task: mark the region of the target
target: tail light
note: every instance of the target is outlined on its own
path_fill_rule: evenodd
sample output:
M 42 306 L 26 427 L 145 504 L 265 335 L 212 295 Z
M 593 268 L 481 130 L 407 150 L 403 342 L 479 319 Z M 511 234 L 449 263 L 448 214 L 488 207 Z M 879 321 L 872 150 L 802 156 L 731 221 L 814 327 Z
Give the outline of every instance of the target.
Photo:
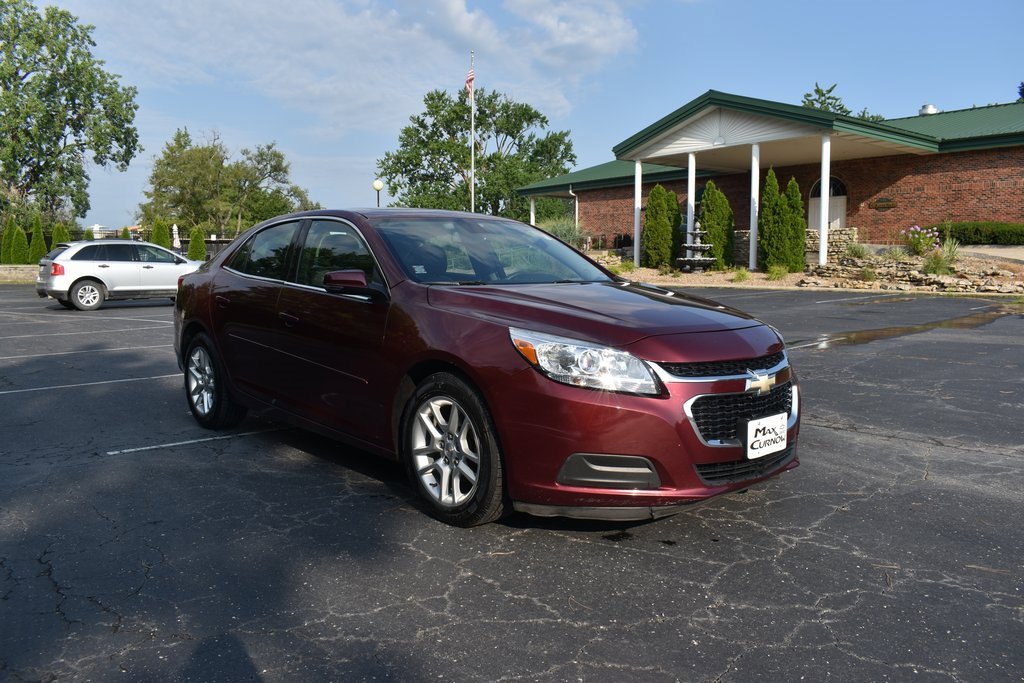
M 64 266 L 60 263 L 54 262 L 51 266 L 51 276 L 60 276 L 65 274 Z

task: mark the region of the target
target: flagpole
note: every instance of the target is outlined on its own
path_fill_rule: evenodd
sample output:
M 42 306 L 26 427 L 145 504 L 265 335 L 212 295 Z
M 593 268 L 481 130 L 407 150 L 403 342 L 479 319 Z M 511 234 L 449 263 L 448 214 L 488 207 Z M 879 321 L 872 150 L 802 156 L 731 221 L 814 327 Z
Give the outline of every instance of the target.
M 473 84 L 475 78 L 474 61 L 474 51 L 471 50 L 471 55 L 470 76 L 468 80 L 469 86 L 469 92 L 471 107 L 471 170 L 470 177 L 471 213 L 475 213 L 475 94 Z

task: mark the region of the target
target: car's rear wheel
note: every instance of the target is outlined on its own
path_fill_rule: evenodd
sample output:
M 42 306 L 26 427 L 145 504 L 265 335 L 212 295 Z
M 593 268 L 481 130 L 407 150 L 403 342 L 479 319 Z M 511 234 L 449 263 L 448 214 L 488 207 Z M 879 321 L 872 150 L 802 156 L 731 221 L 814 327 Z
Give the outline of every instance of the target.
M 483 401 L 474 389 L 459 377 L 449 373 L 436 373 L 421 382 L 404 410 L 402 435 L 404 457 L 415 487 L 431 508 L 436 517 L 450 524 L 466 527 L 487 523 L 501 517 L 505 510 L 504 474 L 501 454 L 492 420 Z
M 191 340 L 187 348 L 184 384 L 189 407 L 195 419 L 202 427 L 210 429 L 220 429 L 234 426 L 244 417 L 246 410 L 232 401 L 227 388 L 225 372 L 210 340 L 205 334 L 199 333 Z
M 69 297 L 73 306 L 79 310 L 85 311 L 89 311 L 97 309 L 102 305 L 105 297 L 103 287 L 100 283 L 93 280 L 83 280 L 76 283 L 69 292 Z

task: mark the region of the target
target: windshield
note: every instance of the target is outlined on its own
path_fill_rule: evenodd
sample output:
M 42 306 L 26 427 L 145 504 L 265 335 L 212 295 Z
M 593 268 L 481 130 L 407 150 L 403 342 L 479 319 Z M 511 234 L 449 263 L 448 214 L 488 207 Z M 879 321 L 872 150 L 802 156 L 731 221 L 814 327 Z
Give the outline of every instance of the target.
M 435 284 L 506 284 L 572 282 L 610 282 L 609 276 L 573 249 L 543 231 L 515 221 L 489 218 L 435 217 L 376 218 L 372 222 L 410 278 L 417 282 Z

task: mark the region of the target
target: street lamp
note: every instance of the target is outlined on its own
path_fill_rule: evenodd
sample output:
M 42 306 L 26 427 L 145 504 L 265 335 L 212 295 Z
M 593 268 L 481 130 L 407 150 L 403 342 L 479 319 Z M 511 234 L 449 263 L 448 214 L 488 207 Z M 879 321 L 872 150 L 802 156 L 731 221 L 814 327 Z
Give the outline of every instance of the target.
M 377 196 L 377 207 L 380 208 L 380 193 L 384 186 L 383 181 L 378 178 L 373 181 L 372 186 L 376 192 Z

